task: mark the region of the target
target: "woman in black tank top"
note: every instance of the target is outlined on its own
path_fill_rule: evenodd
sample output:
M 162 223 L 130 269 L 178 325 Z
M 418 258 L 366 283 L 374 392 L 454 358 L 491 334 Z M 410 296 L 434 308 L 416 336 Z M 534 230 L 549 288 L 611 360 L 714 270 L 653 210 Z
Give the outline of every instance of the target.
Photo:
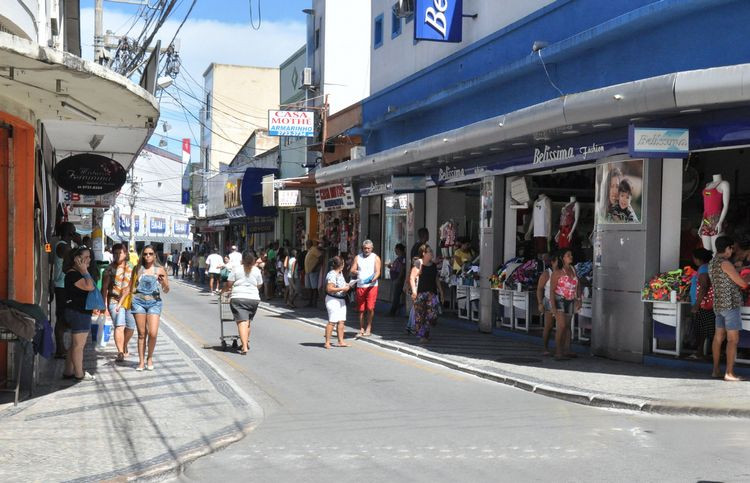
M 443 297 L 442 286 L 440 282 L 437 266 L 433 261 L 433 251 L 426 243 L 419 248 L 419 255 L 422 262 L 412 268 L 409 279 L 414 303 L 415 323 L 415 331 L 422 344 L 429 341 L 431 326 L 436 325 L 439 312 L 439 305 Z

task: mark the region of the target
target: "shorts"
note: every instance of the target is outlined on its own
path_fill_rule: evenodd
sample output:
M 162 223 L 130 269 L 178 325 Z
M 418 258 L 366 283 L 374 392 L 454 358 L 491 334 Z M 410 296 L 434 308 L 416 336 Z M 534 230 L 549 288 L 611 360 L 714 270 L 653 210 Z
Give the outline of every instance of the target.
M 236 322 L 243 321 L 252 321 L 256 314 L 259 304 L 259 300 L 239 298 L 234 298 L 230 300 L 230 308 L 234 317 Z
M 720 313 L 716 312 L 715 315 L 715 325 L 716 329 L 735 330 L 740 331 L 742 327 L 740 308 L 734 308 Z
M 565 315 L 573 315 L 575 311 L 575 300 L 569 300 L 559 295 L 555 295 L 555 302 L 557 310 Z
M 147 300 L 140 298 L 136 297 L 132 297 L 131 308 L 131 313 L 134 314 L 160 315 L 162 310 L 162 300 L 157 300 L 151 299 Z
M 91 313 L 85 313 L 73 309 L 67 308 L 65 311 L 65 320 L 67 325 L 73 334 L 80 333 L 87 333 L 91 331 L 92 317 Z
M 325 303 L 328 314 L 328 323 L 337 323 L 346 320 L 347 313 L 346 300 L 334 297 L 327 295 L 325 299 Z
M 221 278 L 221 274 L 220 273 L 216 273 L 210 272 L 207 274 L 209 275 L 209 279 L 218 280 Z
M 318 289 L 319 285 L 319 270 L 314 272 L 306 273 L 305 276 L 305 284 L 306 288 L 313 289 Z
M 378 285 L 370 287 L 356 287 L 356 307 L 359 312 L 370 311 L 374 311 L 378 293 Z
M 551 307 L 549 298 L 545 297 L 543 299 L 543 308 L 545 312 L 552 312 L 552 308 Z
M 109 303 L 108 309 L 113 323 L 115 327 L 123 326 L 134 331 L 136 327 L 135 320 L 130 310 L 121 307 L 119 311 L 115 314 L 116 303 Z

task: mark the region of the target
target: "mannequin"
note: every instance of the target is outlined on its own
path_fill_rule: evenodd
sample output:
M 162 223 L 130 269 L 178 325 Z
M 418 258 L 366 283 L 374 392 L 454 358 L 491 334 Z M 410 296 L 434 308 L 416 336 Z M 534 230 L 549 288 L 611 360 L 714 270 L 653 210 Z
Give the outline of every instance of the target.
M 723 224 L 728 210 L 730 198 L 730 184 L 722 178 L 721 174 L 714 174 L 712 181 L 708 183 L 702 192 L 704 207 L 703 219 L 699 228 L 699 232 L 704 248 L 715 252 L 715 241 L 723 232 Z
M 549 243 L 552 235 L 551 212 L 551 200 L 546 194 L 540 194 L 534 203 L 532 209 L 532 220 L 530 224 L 525 238 L 529 240 L 533 231 L 534 246 L 537 256 L 549 252 Z
M 456 226 L 453 219 L 449 219 L 439 227 L 441 253 L 443 257 L 453 257 L 453 249 L 455 244 L 456 234 Z
M 570 196 L 570 202 L 563 207 L 561 211 L 559 230 L 555 236 L 555 240 L 559 248 L 569 248 L 571 245 L 571 241 L 579 220 L 580 210 L 580 206 L 575 196 Z

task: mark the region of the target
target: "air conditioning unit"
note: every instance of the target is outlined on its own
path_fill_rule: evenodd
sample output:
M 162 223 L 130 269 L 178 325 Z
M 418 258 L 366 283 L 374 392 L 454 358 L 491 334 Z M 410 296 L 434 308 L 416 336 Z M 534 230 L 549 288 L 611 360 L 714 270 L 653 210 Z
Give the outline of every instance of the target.
M 415 8 L 415 0 L 400 0 L 394 5 L 393 9 L 394 13 L 397 17 L 402 18 L 408 17 L 414 14 Z
M 313 86 L 313 83 L 312 68 L 308 67 L 303 68 L 302 82 L 302 86 L 304 87 L 308 87 L 308 88 Z

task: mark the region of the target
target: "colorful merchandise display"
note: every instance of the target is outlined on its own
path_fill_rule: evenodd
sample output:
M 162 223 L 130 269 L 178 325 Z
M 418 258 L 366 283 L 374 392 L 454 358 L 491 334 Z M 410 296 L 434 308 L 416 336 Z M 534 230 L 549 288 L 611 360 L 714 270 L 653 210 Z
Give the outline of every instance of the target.
M 684 268 L 658 274 L 653 277 L 646 283 L 642 292 L 642 299 L 656 301 L 670 301 L 670 293 L 675 290 L 678 302 L 690 302 L 690 288 L 693 275 L 696 273 L 692 267 L 688 266 Z

